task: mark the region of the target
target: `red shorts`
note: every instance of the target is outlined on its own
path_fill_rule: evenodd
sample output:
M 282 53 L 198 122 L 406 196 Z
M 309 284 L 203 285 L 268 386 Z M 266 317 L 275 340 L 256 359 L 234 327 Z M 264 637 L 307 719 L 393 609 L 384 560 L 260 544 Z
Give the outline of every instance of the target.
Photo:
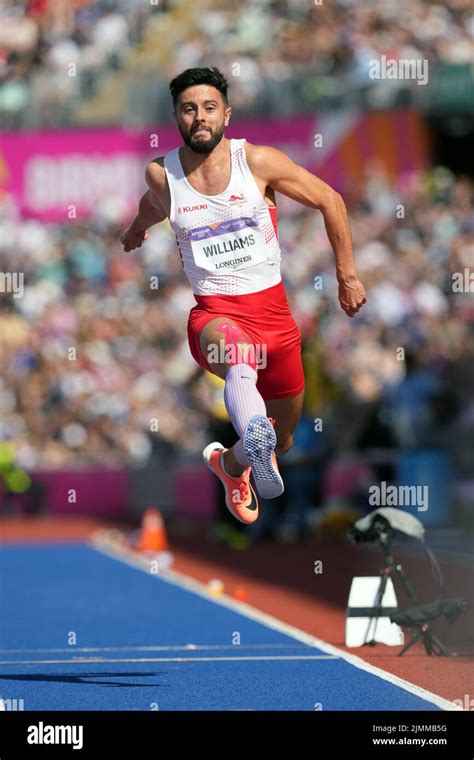
M 264 400 L 270 400 L 298 395 L 305 387 L 303 368 L 301 358 L 301 333 L 290 311 L 283 282 L 276 285 L 255 293 L 239 295 L 218 295 L 206 296 L 194 295 L 198 304 L 191 309 L 187 326 L 189 346 L 194 359 L 205 370 L 213 372 L 212 365 L 208 364 L 200 349 L 200 333 L 207 323 L 219 316 L 232 319 L 249 337 L 256 348 L 256 357 L 263 350 L 264 361 L 258 371 L 257 387 Z

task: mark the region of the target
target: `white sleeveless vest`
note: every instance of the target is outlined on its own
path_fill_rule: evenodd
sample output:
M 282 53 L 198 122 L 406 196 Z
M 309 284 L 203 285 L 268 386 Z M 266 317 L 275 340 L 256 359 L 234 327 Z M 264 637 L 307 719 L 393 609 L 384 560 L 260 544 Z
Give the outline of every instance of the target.
M 171 203 L 169 220 L 175 235 L 185 273 L 195 294 L 202 295 L 235 295 L 253 293 L 274 286 L 281 281 L 280 263 L 281 254 L 274 222 L 269 208 L 265 201 L 247 164 L 243 139 L 231 139 L 232 172 L 228 186 L 220 195 L 206 196 L 193 189 L 185 176 L 179 156 L 179 147 L 165 156 L 164 164 L 171 196 Z

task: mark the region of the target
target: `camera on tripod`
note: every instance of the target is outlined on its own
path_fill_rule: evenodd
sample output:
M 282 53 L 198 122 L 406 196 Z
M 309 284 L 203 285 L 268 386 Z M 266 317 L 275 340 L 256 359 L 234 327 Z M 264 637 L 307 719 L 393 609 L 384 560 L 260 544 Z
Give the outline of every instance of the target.
M 425 529 L 421 522 L 411 514 L 388 506 L 375 510 L 359 520 L 349 529 L 348 536 L 355 543 L 375 543 L 382 549 L 384 557 L 384 566 L 379 573 L 378 587 L 372 605 L 359 607 L 351 607 L 352 589 L 349 604 L 348 619 L 355 617 L 367 619 L 368 623 L 362 645 L 375 645 L 377 630 L 380 619 L 389 619 L 391 623 L 415 630 L 412 637 L 399 653 L 399 657 L 422 638 L 426 653 L 447 656 L 452 654 L 441 640 L 431 630 L 430 623 L 443 615 L 449 623 L 454 623 L 466 608 L 466 601 L 460 597 L 438 599 L 432 602 L 419 604 L 403 609 L 383 606 L 387 591 L 390 598 L 396 601 L 391 578 L 396 575 L 400 580 L 406 594 L 413 602 L 417 601 L 416 594 L 401 564 L 395 564 L 391 548 L 392 542 L 398 533 L 414 538 L 422 542 L 428 554 L 438 585 L 442 588 L 443 582 L 440 567 L 431 551 L 425 543 Z

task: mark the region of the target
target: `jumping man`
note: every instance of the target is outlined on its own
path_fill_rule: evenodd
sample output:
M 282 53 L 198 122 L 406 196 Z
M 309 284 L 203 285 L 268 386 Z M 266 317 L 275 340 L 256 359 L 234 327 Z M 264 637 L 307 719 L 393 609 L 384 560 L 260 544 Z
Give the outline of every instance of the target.
M 215 441 L 204 448 L 203 459 L 224 485 L 228 510 L 241 522 L 252 523 L 259 517 L 256 492 L 263 498 L 274 498 L 284 491 L 276 457 L 292 447 L 292 433 L 301 416 L 304 391 L 304 377 L 301 359 L 301 335 L 289 308 L 280 270 L 280 253 L 276 217 L 275 191 L 322 212 L 328 237 L 334 252 L 341 308 L 352 318 L 366 301 L 364 288 L 357 277 L 347 213 L 343 198 L 324 182 L 294 162 L 282 152 L 271 147 L 254 145 L 243 139 L 228 139 L 223 136 L 232 114 L 227 97 L 228 81 L 216 67 L 187 69 L 170 83 L 175 119 L 184 144 L 148 164 L 145 176 L 149 189 L 140 200 L 137 217 L 120 238 L 126 252 L 141 247 L 149 227 L 168 218 L 176 238 L 181 261 L 197 302 L 190 312 L 188 327 L 189 348 L 197 364 L 225 380 L 224 397 L 226 409 L 239 438 L 230 450 Z

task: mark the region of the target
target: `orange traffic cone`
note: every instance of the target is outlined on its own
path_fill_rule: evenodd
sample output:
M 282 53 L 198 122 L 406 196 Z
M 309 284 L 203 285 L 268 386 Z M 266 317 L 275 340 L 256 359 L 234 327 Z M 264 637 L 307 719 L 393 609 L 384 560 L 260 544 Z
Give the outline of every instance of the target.
M 139 541 L 137 547 L 138 551 L 145 552 L 159 552 L 168 550 L 168 543 L 164 523 L 160 511 L 155 508 L 149 508 L 143 513 L 141 529 Z

